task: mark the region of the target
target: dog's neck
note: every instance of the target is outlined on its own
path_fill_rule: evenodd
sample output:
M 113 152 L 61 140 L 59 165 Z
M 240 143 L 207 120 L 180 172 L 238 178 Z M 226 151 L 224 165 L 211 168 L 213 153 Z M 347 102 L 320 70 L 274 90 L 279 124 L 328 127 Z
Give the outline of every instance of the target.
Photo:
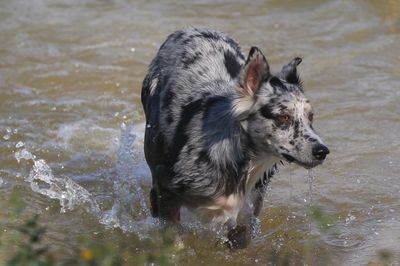
M 249 169 L 246 182 L 246 190 L 245 188 L 246 193 L 249 193 L 255 186 L 257 182 L 261 180 L 264 176 L 264 173 L 267 172 L 267 173 L 274 169 L 276 165 L 280 162 L 280 158 L 275 156 L 269 155 L 271 156 L 262 156 L 256 157 L 250 160 Z

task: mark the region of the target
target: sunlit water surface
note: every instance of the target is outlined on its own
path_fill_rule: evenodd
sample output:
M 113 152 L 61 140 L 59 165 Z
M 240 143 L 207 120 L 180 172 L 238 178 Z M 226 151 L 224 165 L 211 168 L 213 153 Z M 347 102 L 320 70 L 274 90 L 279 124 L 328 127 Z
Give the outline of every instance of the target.
M 400 259 L 400 104 L 400 3 L 396 1 L 294 1 L 207 1 L 89 1 L 14 0 L 0 2 L 0 217 L 2 224 L 18 223 L 37 212 L 48 229 L 44 239 L 61 261 L 71 255 L 78 236 L 85 235 L 99 242 L 111 241 L 131 265 L 135 263 L 135 255 L 149 252 L 136 244 L 138 239 L 152 239 L 159 226 L 150 216 L 148 197 L 151 177 L 143 156 L 143 113 L 140 102 L 141 83 L 149 63 L 168 34 L 175 30 L 190 26 L 223 30 L 239 42 L 246 53 L 255 44 L 265 53 L 274 72 L 296 55 L 304 58 L 300 70 L 306 92 L 315 109 L 315 127 L 328 144 L 331 151 L 326 163 L 313 171 L 312 195 L 307 171 L 296 166 L 283 166 L 270 185 L 260 217 L 258 232 L 249 248 L 233 252 L 218 244 L 223 237 L 219 229 L 200 225 L 188 214 L 184 221 L 179 263 L 234 265 L 290 262 L 311 264 L 356 265 L 379 261 L 382 250 L 391 251 L 393 264 Z M 320 221 L 309 217 L 310 206 L 318 206 L 326 217 L 333 217 L 327 228 L 320 228 Z M 16 193 L 21 196 L 27 209 L 20 217 L 12 216 L 13 208 L 9 198 Z M 12 238 L 13 232 L 5 229 L 2 237 Z M 0 263 L 10 256 L 6 252 L 0 252 Z

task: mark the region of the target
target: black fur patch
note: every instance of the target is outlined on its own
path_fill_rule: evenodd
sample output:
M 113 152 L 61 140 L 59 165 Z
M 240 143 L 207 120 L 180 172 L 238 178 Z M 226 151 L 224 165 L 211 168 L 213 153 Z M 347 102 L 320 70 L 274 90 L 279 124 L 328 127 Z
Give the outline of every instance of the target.
M 299 137 L 299 122 L 297 119 L 294 123 L 294 133 L 293 138 L 296 139 Z
M 168 114 L 166 118 L 167 123 L 169 124 L 173 123 L 174 120 L 172 114 Z
M 182 43 L 184 46 L 188 46 L 192 41 L 193 39 L 189 37 L 189 38 L 184 39 L 182 42 Z
M 287 106 L 286 106 L 282 104 L 278 104 L 279 111 L 282 113 L 283 113 L 283 111 L 287 110 Z
M 233 134 L 235 120 L 230 119 L 229 115 L 231 108 L 231 104 L 230 100 L 226 97 L 220 96 L 214 96 L 207 99 L 204 104 L 204 110 L 205 110 L 203 118 L 203 129 L 208 137 L 208 145 L 212 146 L 211 145 L 229 137 Z
M 186 131 L 188 125 L 193 117 L 197 114 L 202 110 L 202 100 L 200 99 L 190 103 L 186 105 L 182 108 L 181 119 L 178 124 L 175 132 L 170 150 L 169 157 L 170 155 L 169 165 L 172 167 L 177 161 L 182 149 L 187 142 L 188 138 Z
M 291 73 L 290 71 L 286 77 L 286 81 L 289 83 L 297 85 L 301 85 L 302 84 L 302 80 L 301 82 L 299 75 L 298 76 L 297 71 L 292 71 Z
M 209 31 L 204 31 L 202 32 L 201 33 L 201 37 L 202 35 L 205 39 L 206 38 L 214 40 L 220 40 L 220 36 Z
M 241 66 L 237 60 L 235 55 L 233 55 L 228 49 L 224 54 L 224 60 L 225 66 L 228 72 L 232 78 L 236 78 L 239 74 L 241 67 Z
M 235 51 L 237 56 L 239 57 L 243 60 L 245 60 L 245 58 L 241 52 L 240 46 L 232 39 L 228 37 L 227 39 L 226 37 L 226 41 Z
M 174 37 L 174 40 L 177 41 L 183 37 L 185 33 L 182 31 L 180 31 L 176 33 Z
M 262 116 L 268 119 L 274 119 L 275 117 L 275 116 L 272 112 L 272 110 L 268 104 L 266 106 L 265 104 L 262 108 L 261 107 L 259 111 Z
M 308 141 L 312 142 L 316 142 L 317 140 L 318 139 L 312 138 L 312 137 L 308 135 L 304 135 L 304 138 Z
M 182 60 L 183 66 L 186 70 L 187 69 L 199 59 L 202 55 L 202 53 L 198 52 L 197 52 L 193 55 L 186 53 L 184 55 Z
M 211 163 L 211 158 L 209 157 L 208 152 L 207 150 L 203 150 L 199 152 L 198 157 L 196 160 L 197 163 L 199 163 L 203 162 L 207 164 L 211 164 L 212 162 Z
M 165 94 L 163 100 L 163 108 L 166 108 L 167 109 L 170 105 L 175 97 L 175 93 L 170 89 L 166 89 Z
M 270 82 L 271 86 L 275 88 L 279 88 L 283 90 L 287 90 L 286 86 L 279 80 L 280 79 L 276 77 L 272 77 L 269 82 Z

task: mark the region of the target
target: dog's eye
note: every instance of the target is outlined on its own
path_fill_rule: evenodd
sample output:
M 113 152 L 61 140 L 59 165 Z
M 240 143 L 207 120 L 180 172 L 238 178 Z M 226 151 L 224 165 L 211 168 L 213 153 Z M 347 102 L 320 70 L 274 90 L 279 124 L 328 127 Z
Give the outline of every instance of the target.
M 291 117 L 289 116 L 290 115 L 285 114 L 277 116 L 277 121 L 281 124 L 286 124 L 290 123 Z

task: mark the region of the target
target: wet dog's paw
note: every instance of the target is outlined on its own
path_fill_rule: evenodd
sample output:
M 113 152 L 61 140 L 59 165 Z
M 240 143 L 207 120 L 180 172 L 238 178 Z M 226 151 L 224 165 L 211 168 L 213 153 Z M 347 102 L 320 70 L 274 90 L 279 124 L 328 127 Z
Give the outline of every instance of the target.
M 227 235 L 228 239 L 227 243 L 230 248 L 233 249 L 241 249 L 246 248 L 249 244 L 251 239 L 251 235 L 250 228 L 246 226 L 236 226 L 236 227 L 230 230 Z

